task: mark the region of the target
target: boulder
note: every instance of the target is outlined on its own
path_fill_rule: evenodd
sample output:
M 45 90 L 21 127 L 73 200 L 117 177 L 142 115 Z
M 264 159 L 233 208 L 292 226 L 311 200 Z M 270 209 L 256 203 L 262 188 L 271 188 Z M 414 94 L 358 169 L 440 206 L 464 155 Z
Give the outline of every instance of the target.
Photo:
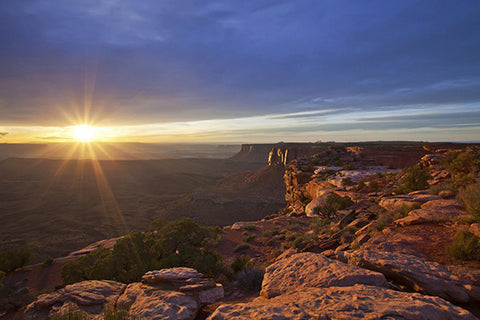
M 171 282 L 180 280 L 184 280 L 194 278 L 202 278 L 203 274 L 200 273 L 196 270 L 192 268 L 181 267 L 172 268 L 152 271 L 145 273 L 142 277 L 142 282 L 146 284 L 155 284 L 165 282 Z
M 70 285 L 56 292 L 39 296 L 36 301 L 32 303 L 26 308 L 25 319 L 37 319 L 41 320 L 65 314 L 72 310 L 83 312 L 89 317 L 102 318 L 105 305 L 115 305 L 126 308 L 131 316 L 141 319 L 194 319 L 198 311 L 203 305 L 216 302 L 224 297 L 224 290 L 222 285 L 205 278 L 196 269 L 179 267 L 175 268 L 151 271 L 147 272 L 142 278 L 142 283 L 132 283 L 128 285 L 112 281 L 85 281 Z
M 315 217 L 319 215 L 316 213 L 315 212 L 315 208 L 323 206 L 326 202 L 326 200 L 329 194 L 329 192 L 328 192 L 321 195 L 314 199 L 306 205 L 305 210 L 306 215 L 309 217 Z
M 328 319 L 332 320 L 339 319 L 392 319 L 415 320 L 419 319 L 426 320 L 473 320 L 478 319 L 468 311 L 438 297 L 425 296 L 421 294 L 401 292 L 379 287 L 363 285 L 355 285 L 346 287 L 312 288 L 304 288 L 300 290 L 284 294 L 271 299 L 257 298 L 253 302 L 247 303 L 221 305 L 207 320 L 213 320 L 234 319 L 238 320 L 263 319 Z
M 410 207 L 419 203 L 414 201 L 413 202 L 412 197 L 404 196 L 399 196 L 395 197 L 388 197 L 382 198 L 382 199 L 379 203 L 380 206 L 387 210 L 398 210 L 403 208 L 404 207 Z
M 89 281 L 85 281 L 66 286 L 65 288 L 53 293 L 39 295 L 37 300 L 28 305 L 25 310 L 25 319 L 46 319 L 60 311 L 60 313 L 69 308 L 63 307 L 67 305 L 71 307 L 75 305 L 73 309 L 96 315 L 103 314 L 103 304 L 114 303 L 125 287 L 125 284 L 113 281 L 104 281 L 93 280 Z
M 343 252 L 343 257 L 349 264 L 383 273 L 386 278 L 402 284 L 408 288 L 425 294 L 438 296 L 456 303 L 461 303 L 480 302 L 480 287 L 474 286 L 470 283 L 454 275 L 441 265 L 437 263 L 427 261 L 419 257 L 397 253 L 366 250 L 358 250 L 354 252 Z
M 422 205 L 422 208 L 410 211 L 407 217 L 396 220 L 394 223 L 401 226 L 417 224 L 437 222 L 442 222 L 453 221 L 462 215 L 466 213 L 456 205 L 451 204 L 456 200 L 433 200 L 435 201 L 430 201 Z M 449 202 L 449 205 L 439 205 L 445 202 Z
M 156 287 L 140 283 L 133 283 L 128 285 L 124 293 L 118 298 L 117 305 L 129 309 L 129 315 L 143 319 L 181 319 L 190 320 L 194 319 L 200 307 L 196 300 L 193 296 L 181 292 L 166 290 L 160 290 Z
M 301 288 L 312 287 L 349 286 L 359 283 L 387 287 L 388 284 L 384 276 L 380 273 L 371 271 L 348 265 L 344 263 L 330 259 L 321 254 L 318 254 L 306 252 L 293 255 L 287 258 L 278 261 L 267 267 L 262 284 L 261 296 L 269 298 Z

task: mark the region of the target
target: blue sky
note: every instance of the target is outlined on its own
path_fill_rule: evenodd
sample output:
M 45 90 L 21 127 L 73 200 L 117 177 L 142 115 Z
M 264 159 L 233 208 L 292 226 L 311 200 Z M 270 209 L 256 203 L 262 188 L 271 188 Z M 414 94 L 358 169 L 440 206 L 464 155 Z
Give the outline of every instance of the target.
M 342 141 L 375 140 L 480 140 L 480 1 L 465 1 L 211 1 L 95 0 L 75 1 L 3 0 L 0 7 L 0 141 L 46 141 L 68 136 L 66 127 L 85 122 L 102 128 L 105 137 L 136 141 L 264 142 L 333 140 Z

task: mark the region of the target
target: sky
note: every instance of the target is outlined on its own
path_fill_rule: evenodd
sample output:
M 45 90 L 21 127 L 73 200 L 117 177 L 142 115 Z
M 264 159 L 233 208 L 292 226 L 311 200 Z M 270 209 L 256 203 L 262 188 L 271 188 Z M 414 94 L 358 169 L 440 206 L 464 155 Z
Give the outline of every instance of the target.
M 153 142 L 210 142 L 233 143 L 293 141 L 356 141 L 379 140 L 480 141 L 480 1 L 346 0 L 255 1 L 111 0 L 2 0 L 0 7 L 0 142 L 53 142 L 74 140 L 74 125 L 92 125 L 99 140 Z

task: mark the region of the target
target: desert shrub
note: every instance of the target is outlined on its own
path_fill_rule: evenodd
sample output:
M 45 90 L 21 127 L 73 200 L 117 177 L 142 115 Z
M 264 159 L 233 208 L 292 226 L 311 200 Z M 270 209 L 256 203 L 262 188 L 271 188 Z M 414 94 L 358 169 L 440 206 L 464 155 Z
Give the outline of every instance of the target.
M 276 240 L 273 238 L 270 239 L 266 242 L 266 246 L 272 247 L 276 244 Z
M 247 268 L 237 273 L 236 278 L 237 285 L 241 288 L 245 289 L 249 291 L 260 291 L 264 275 L 264 270 L 257 268 Z
M 137 319 L 136 317 L 129 314 L 129 312 L 128 308 L 124 307 L 116 306 L 106 305 L 104 311 L 104 313 L 103 320 L 133 320 Z
M 250 247 L 250 245 L 246 244 L 241 244 L 237 245 L 234 249 L 234 252 L 237 253 L 242 253 L 249 249 Z
M 352 179 L 350 178 L 352 177 L 347 177 L 343 178 L 341 182 L 343 184 L 341 185 L 345 187 L 347 186 L 351 186 L 353 183 Z
M 355 237 L 355 233 L 357 229 L 354 227 L 348 227 L 343 230 L 340 238 L 340 242 L 343 244 L 347 243 L 351 243 Z
M 476 155 L 472 152 L 460 152 L 456 151 L 454 152 L 450 152 L 440 161 L 440 165 L 445 168 L 449 171 L 452 177 L 454 187 L 458 189 L 466 187 L 466 186 L 475 182 L 475 173 L 478 169 L 478 160 L 476 159 Z
M 398 182 L 396 190 L 396 194 L 405 194 L 413 191 L 426 189 L 429 186 L 428 181 L 431 177 L 429 173 L 425 169 L 421 169 L 418 165 L 415 165 L 404 170 L 404 174 L 402 178 Z
M 243 256 L 236 257 L 232 262 L 230 265 L 230 266 L 234 273 L 237 273 L 245 269 L 253 268 L 254 265 L 253 264 L 248 256 L 242 255 Z
M 464 203 L 467 212 L 477 217 L 480 217 L 480 183 L 472 184 L 460 190 L 457 196 L 458 200 Z
M 450 191 L 456 194 L 457 192 L 456 188 L 454 187 L 452 183 L 446 182 L 442 182 L 444 183 L 439 183 L 431 186 L 429 189 L 429 193 L 433 195 L 438 195 L 443 191 Z
M 31 248 L 27 247 L 20 247 L 14 248 L 0 253 L 0 271 L 6 272 L 10 272 L 16 269 L 24 266 L 30 261 L 33 256 L 33 252 Z
M 248 224 L 244 226 L 243 227 L 244 230 L 253 231 L 257 230 L 257 228 L 255 224 Z
M 331 220 L 327 218 L 314 218 L 310 224 L 311 227 L 316 234 L 317 234 L 328 225 L 331 223 Z
M 214 275 L 221 271 L 222 267 L 220 256 L 211 250 L 216 242 L 220 229 L 201 227 L 190 219 L 184 219 L 168 223 L 155 233 L 147 233 L 133 232 L 117 241 L 112 250 L 97 250 L 88 254 L 80 259 L 66 264 L 62 269 L 62 277 L 65 283 L 72 283 L 84 280 L 102 279 L 118 281 L 128 283 L 140 280 L 141 276 L 147 271 L 157 269 L 183 266 L 194 268 L 205 274 Z
M 390 225 L 394 220 L 393 214 L 384 212 L 385 213 L 380 213 L 377 218 L 372 224 L 369 228 L 369 230 L 373 233 L 379 232 L 383 230 L 386 226 Z
M 254 240 L 256 237 L 256 236 L 252 234 L 253 235 L 248 235 L 244 237 L 244 241 L 246 242 L 250 242 Z
M 330 193 L 327 197 L 324 205 L 314 209 L 314 213 L 320 214 L 321 212 L 322 217 L 331 218 L 329 219 L 335 218 L 338 210 L 343 210 L 353 205 L 354 204 L 350 197 L 346 196 L 342 197 L 334 193 Z
M 52 265 L 54 261 L 54 259 L 52 258 L 48 258 L 43 262 L 42 267 L 47 267 Z
M 278 227 L 275 227 L 275 228 L 268 230 L 263 231 L 262 234 L 265 237 L 270 238 L 279 234 L 280 234 L 280 231 Z
M 456 259 L 461 260 L 480 260 L 480 249 L 479 238 L 472 233 L 468 231 L 463 230 L 459 230 L 455 235 L 453 239 L 451 244 L 447 247 L 447 251 L 450 255 Z

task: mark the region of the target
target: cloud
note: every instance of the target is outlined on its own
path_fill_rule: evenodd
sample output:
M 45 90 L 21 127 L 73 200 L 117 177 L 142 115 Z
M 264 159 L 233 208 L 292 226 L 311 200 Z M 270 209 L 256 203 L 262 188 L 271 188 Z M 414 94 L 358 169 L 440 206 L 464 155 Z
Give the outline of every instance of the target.
M 127 0 L 66 2 L 59 0 L 6 1 L 0 9 L 0 41 L 5 44 L 0 53 L 0 117 L 2 125 L 47 125 L 62 126 L 84 120 L 86 114 L 100 125 L 133 125 L 263 116 L 296 120 L 306 128 L 313 122 L 330 130 L 341 128 L 337 123 L 363 128 L 376 122 L 377 126 L 393 125 L 431 127 L 465 125 L 477 121 L 476 109 L 472 117 L 458 115 L 453 120 L 422 117 L 422 119 L 384 119 L 381 125 L 377 119 L 348 121 L 350 113 L 408 110 L 412 105 L 424 105 L 431 109 L 440 109 L 447 105 L 455 105 L 461 110 L 480 101 L 480 39 L 472 30 L 480 30 L 480 2 L 474 0 L 437 4 L 408 0 L 389 3 L 378 0 L 357 2 L 336 0 L 318 1 L 181 1 Z M 334 116 L 345 117 L 344 122 L 322 124 L 323 119 Z
M 8 132 L 0 132 L 0 139 L 9 134 L 8 133 Z

